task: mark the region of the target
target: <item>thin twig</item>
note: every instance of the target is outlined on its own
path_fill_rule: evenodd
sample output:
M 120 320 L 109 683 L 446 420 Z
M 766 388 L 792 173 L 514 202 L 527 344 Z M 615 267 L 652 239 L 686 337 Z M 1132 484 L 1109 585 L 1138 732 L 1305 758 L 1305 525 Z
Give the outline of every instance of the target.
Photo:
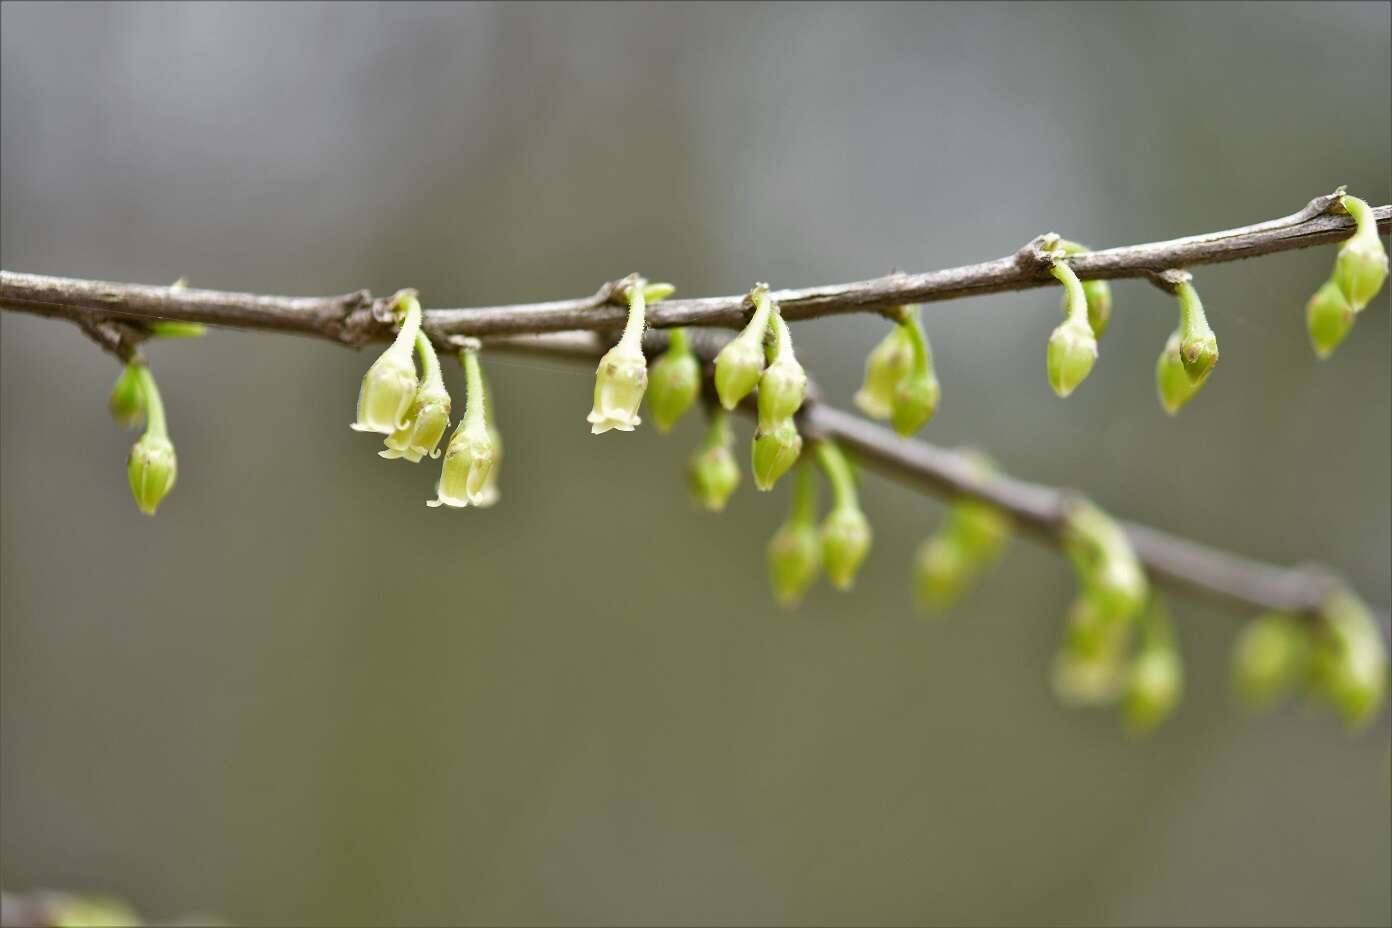
M 0 271 L 0 305 L 7 309 L 57 316 L 75 308 L 117 318 L 179 320 L 226 326 L 278 330 L 325 337 L 350 345 L 388 339 L 392 330 L 385 316 L 373 312 L 374 300 L 365 290 L 333 297 L 299 298 L 70 279 Z M 1071 256 L 1068 262 L 1081 279 L 1152 278 L 1167 269 L 1236 260 L 1342 240 L 1355 229 L 1348 215 L 1327 212 L 1337 197 L 1330 193 L 1290 216 L 1229 230 L 1156 243 L 1108 249 Z M 972 265 L 917 274 L 898 273 L 868 281 L 773 292 L 787 320 L 800 320 L 857 312 L 891 314 L 896 306 L 1048 286 L 1054 283 L 1040 254 L 1038 237 L 1009 257 Z M 439 341 L 449 335 L 486 336 L 580 330 L 611 330 L 621 327 L 626 315 L 613 281 L 585 298 L 532 304 L 426 311 L 423 328 Z M 649 308 L 648 322 L 652 327 L 695 326 L 741 327 L 750 309 L 743 294 L 723 297 L 666 300 Z M 1380 230 L 1392 229 L 1392 204 L 1373 208 Z

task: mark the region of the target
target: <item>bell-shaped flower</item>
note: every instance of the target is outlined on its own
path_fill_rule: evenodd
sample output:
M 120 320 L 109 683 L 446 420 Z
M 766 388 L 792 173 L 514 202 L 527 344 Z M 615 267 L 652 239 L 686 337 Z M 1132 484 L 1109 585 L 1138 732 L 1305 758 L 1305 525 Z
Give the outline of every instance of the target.
M 646 361 L 642 352 L 642 339 L 645 323 L 645 281 L 638 277 L 626 289 L 629 302 L 629 313 L 622 337 L 602 358 L 597 368 L 592 410 L 587 418 L 593 434 L 601 434 L 610 430 L 633 431 L 641 422 L 638 411 L 648 384 Z
M 690 408 L 698 397 L 701 384 L 700 363 L 690 348 L 688 336 L 684 329 L 674 327 L 669 334 L 669 347 L 652 365 L 648 375 L 647 402 L 653 421 L 659 432 L 667 433 Z
M 739 467 L 731 448 L 733 437 L 726 410 L 716 408 L 711 411 L 710 425 L 704 439 L 688 462 L 688 481 L 692 499 L 705 510 L 717 512 L 723 510 L 740 481 Z
M 758 385 L 765 366 L 765 352 L 764 345 L 774 307 L 766 284 L 758 284 L 750 294 L 756 310 L 742 332 L 721 349 L 715 360 L 715 386 L 720 403 L 726 410 L 732 410 Z
M 126 427 L 135 427 L 143 419 L 145 412 L 145 401 L 140 382 L 140 362 L 130 362 L 125 365 L 114 384 L 108 399 L 108 409 L 113 419 L 119 424 Z
M 1334 281 L 1329 281 L 1319 288 L 1307 303 L 1306 310 L 1307 327 L 1312 347 L 1318 357 L 1324 359 L 1330 356 L 1334 350 L 1345 338 L 1354 324 L 1356 314 L 1339 287 Z
M 356 431 L 374 432 L 389 435 L 405 427 L 407 415 L 415 398 L 419 381 L 411 352 L 421 325 L 421 309 L 415 291 L 406 290 L 397 295 L 396 306 L 405 309 L 402 324 L 392 344 L 371 366 L 363 378 L 358 399 L 356 420 L 351 427 Z
M 1354 312 L 1360 312 L 1377 295 L 1388 275 L 1388 257 L 1378 233 L 1376 221 L 1371 208 L 1364 200 L 1350 196 L 1343 196 L 1341 203 L 1357 222 L 1357 231 L 1339 250 L 1334 273 L 1334 279 Z
M 466 410 L 446 448 L 440 480 L 437 485 L 437 498 L 426 504 L 433 508 L 444 506 L 462 508 L 470 505 L 487 506 L 496 501 L 496 470 L 500 449 L 495 440 L 496 430 L 490 429 L 486 391 L 476 349 L 465 349 L 459 355 L 466 372 Z
M 413 463 L 419 462 L 423 457 L 438 458 L 440 453 L 437 447 L 449 423 L 451 408 L 451 398 L 444 385 L 439 362 L 432 345 L 423 333 L 418 333 L 416 346 L 424 374 L 414 400 L 408 412 L 405 425 L 387 437 L 384 442 L 386 449 L 378 454 L 387 459 L 403 458 Z
M 896 324 L 867 356 L 863 384 L 854 397 L 854 404 L 869 417 L 881 420 L 889 419 L 892 412 L 896 387 L 901 380 L 908 375 L 912 367 L 914 354 L 910 339 L 903 325 Z
M 498 482 L 503 454 L 503 447 L 501 435 L 492 422 L 492 417 L 490 413 L 488 428 L 489 436 L 493 444 L 494 456 L 493 466 L 489 471 L 483 487 L 472 504 L 479 508 L 489 508 L 497 504 L 500 499 L 500 493 Z
M 1177 329 L 1169 337 L 1157 360 L 1156 369 L 1156 384 L 1159 400 L 1166 413 L 1173 416 L 1196 395 L 1206 381 L 1206 376 L 1198 381 L 1192 380 L 1183 365 L 1181 357 L 1181 334 Z
M 768 491 L 797 462 L 803 446 L 803 441 L 792 419 L 787 418 L 768 432 L 761 425 L 754 438 L 752 450 L 752 469 L 756 487 L 761 491 Z

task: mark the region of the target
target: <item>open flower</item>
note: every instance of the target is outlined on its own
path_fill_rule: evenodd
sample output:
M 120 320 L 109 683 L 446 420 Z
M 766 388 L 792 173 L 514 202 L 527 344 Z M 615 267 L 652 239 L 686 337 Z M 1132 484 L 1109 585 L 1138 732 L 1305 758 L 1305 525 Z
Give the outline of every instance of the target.
M 645 281 L 638 277 L 626 288 L 630 309 L 624 331 L 618 343 L 603 356 L 597 368 L 592 410 L 587 418 L 593 434 L 601 434 L 610 430 L 633 431 L 641 421 L 638 412 L 648 382 L 646 362 L 642 352 L 642 338 L 645 322 Z
M 351 427 L 356 431 L 367 431 L 390 435 L 406 426 L 406 417 L 415 398 L 418 385 L 417 373 L 411 354 L 421 324 L 421 308 L 414 290 L 405 290 L 396 296 L 397 305 L 404 308 L 403 322 L 393 342 L 371 366 L 364 376 L 360 389 L 356 420 Z
M 466 375 L 466 410 L 445 451 L 441 475 L 437 488 L 437 498 L 426 503 L 433 508 L 444 506 L 462 508 L 470 505 L 487 506 L 496 501 L 496 478 L 494 474 L 500 451 L 488 423 L 486 394 L 476 348 L 460 352 Z
M 437 458 L 440 454 L 437 446 L 450 422 L 451 398 L 444 385 L 438 359 L 428 338 L 422 333 L 418 333 L 416 346 L 424 374 L 403 426 L 384 439 L 386 449 L 378 454 L 387 459 L 403 458 L 415 464 L 426 456 Z

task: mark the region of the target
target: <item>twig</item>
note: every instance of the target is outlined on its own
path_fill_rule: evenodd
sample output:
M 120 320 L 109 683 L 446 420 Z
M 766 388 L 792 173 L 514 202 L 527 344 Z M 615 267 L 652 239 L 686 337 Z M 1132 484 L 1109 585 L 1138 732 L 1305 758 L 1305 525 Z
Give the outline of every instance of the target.
M 351 345 L 389 338 L 391 329 L 386 317 L 373 311 L 374 300 L 365 290 L 333 297 L 299 298 L 80 280 L 0 271 L 0 303 L 5 308 L 40 314 L 65 316 L 64 310 L 78 309 L 118 318 L 179 320 L 226 326 L 278 330 L 320 336 Z M 1327 212 L 1337 197 L 1330 193 L 1290 216 L 1229 230 L 1162 242 L 1101 250 L 1070 257 L 1069 263 L 1081 279 L 1152 278 L 1170 268 L 1231 261 L 1342 240 L 1355 229 L 1351 217 Z M 1054 283 L 1039 255 L 1040 236 L 1011 256 L 983 263 L 917 274 L 894 274 L 869 281 L 773 292 L 787 320 L 801 320 L 854 312 L 888 313 L 901 304 L 935 301 L 1048 286 Z M 611 330 L 622 326 L 626 310 L 616 302 L 616 286 L 611 281 L 591 296 L 572 300 L 466 309 L 434 309 L 425 314 L 424 328 L 438 340 L 451 334 L 485 336 L 579 330 Z M 647 320 L 652 327 L 695 326 L 741 327 L 748 319 L 745 295 L 667 300 L 650 307 Z M 1392 204 L 1373 208 L 1380 230 L 1392 229 Z

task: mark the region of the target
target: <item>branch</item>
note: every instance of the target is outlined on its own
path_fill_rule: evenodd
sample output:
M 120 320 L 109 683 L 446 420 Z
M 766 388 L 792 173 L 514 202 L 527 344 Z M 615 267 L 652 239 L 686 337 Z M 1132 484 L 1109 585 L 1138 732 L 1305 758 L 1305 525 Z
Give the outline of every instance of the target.
M 316 335 L 354 346 L 390 337 L 390 317 L 366 290 L 333 297 L 299 298 L 80 280 L 0 271 L 0 306 L 41 315 L 70 317 L 72 309 L 135 320 L 165 319 Z M 1081 279 L 1155 278 L 1171 268 L 1231 261 L 1347 239 L 1355 227 L 1350 216 L 1329 212 L 1338 196 L 1329 193 L 1292 215 L 1235 229 L 1155 243 L 1109 249 L 1071 256 L 1068 262 Z M 1055 285 L 1039 252 L 1040 236 L 1013 255 L 978 264 L 916 274 L 895 274 L 867 281 L 773 292 L 786 320 L 801 320 L 855 312 L 888 313 L 896 306 Z M 468 309 L 439 309 L 427 311 L 423 327 L 438 341 L 449 335 L 485 336 L 579 330 L 613 330 L 622 326 L 627 313 L 612 281 L 587 298 Z M 748 319 L 746 295 L 667 300 L 649 307 L 648 322 L 652 327 L 695 326 L 741 327 Z M 1392 204 L 1373 208 L 1380 230 L 1392 229 Z
M 134 347 L 143 331 L 138 323 L 162 319 L 313 335 L 354 347 L 385 338 L 392 332 L 385 302 L 362 290 L 334 297 L 296 298 L 91 281 L 0 271 L 0 308 L 70 320 L 115 353 Z M 810 398 L 801 420 L 809 435 L 831 437 L 857 452 L 872 468 L 937 495 L 979 497 L 1010 513 L 1021 527 L 1043 540 L 1059 544 L 1068 507 L 1081 497 L 1076 492 L 978 472 L 961 454 L 909 439 Z M 1144 278 L 1166 288 L 1165 272 L 1177 267 L 1229 261 L 1342 240 L 1355 229 L 1351 217 L 1332 212 L 1338 192 L 1317 198 L 1293 215 L 1231 230 L 1148 244 L 1072 255 L 1070 264 L 1082 279 Z M 1252 561 L 1135 524 L 1123 524 L 1141 560 L 1154 576 L 1197 591 L 1257 608 L 1313 615 L 1341 580 L 1326 569 L 1312 565 L 1284 568 Z M 617 303 L 618 282 L 610 282 L 589 297 L 538 304 L 426 311 L 424 328 L 445 348 L 454 335 L 484 336 L 488 346 L 515 352 L 594 358 L 610 345 L 601 333 L 621 326 L 627 311 Z M 799 320 L 852 312 L 888 312 L 899 305 L 1052 285 L 1041 250 L 1048 237 L 1039 237 L 1006 259 L 921 274 L 901 274 L 850 284 L 775 292 L 786 319 Z M 742 296 L 663 301 L 648 308 L 651 326 L 743 326 L 749 309 Z M 709 361 L 726 336 L 700 332 L 693 347 Z M 1373 209 L 1381 231 L 1392 227 L 1392 205 Z M 664 333 L 648 332 L 647 347 L 656 352 L 666 344 Z

